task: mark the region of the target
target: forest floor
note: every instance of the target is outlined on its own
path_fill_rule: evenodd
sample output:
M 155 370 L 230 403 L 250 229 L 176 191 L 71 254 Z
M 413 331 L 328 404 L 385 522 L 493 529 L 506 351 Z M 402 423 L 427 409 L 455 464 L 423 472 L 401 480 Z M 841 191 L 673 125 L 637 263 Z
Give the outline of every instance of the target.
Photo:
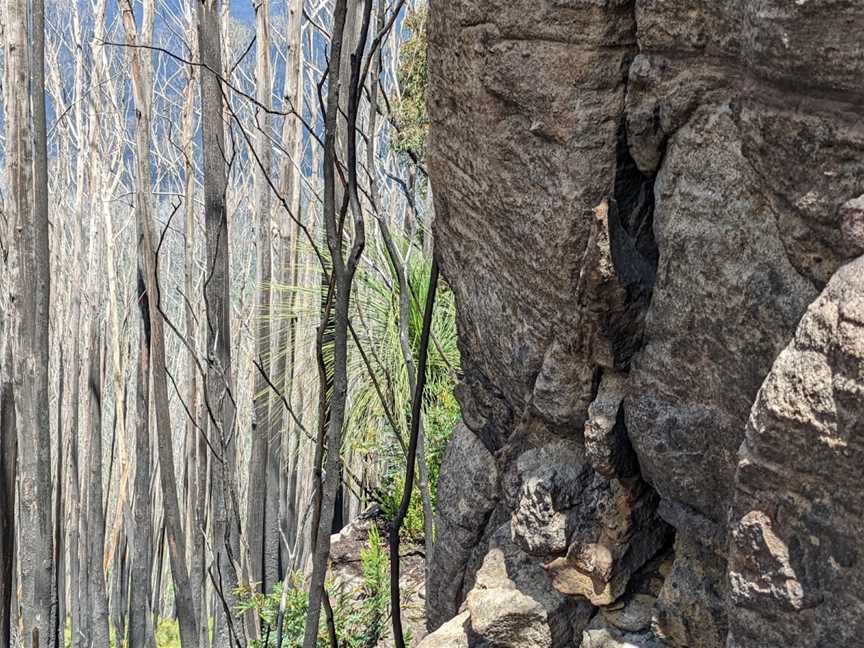
M 157 648 L 181 648 L 178 622 L 174 619 L 163 619 L 158 622 L 155 639 Z M 72 643 L 71 638 L 71 624 L 67 623 L 65 634 L 65 648 L 71 648 Z M 110 648 L 118 648 L 116 642 L 115 634 L 112 627 L 111 632 L 111 641 Z M 124 646 L 119 647 L 124 648 Z

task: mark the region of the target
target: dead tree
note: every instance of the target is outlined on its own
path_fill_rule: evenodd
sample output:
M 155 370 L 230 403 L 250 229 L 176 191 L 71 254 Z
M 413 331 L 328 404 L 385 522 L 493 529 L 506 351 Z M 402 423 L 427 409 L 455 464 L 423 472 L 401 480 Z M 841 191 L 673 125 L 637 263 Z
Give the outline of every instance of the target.
M 87 502 L 88 532 L 87 543 L 89 547 L 88 574 L 93 623 L 89 639 L 92 646 L 109 646 L 109 627 L 107 591 L 102 562 L 105 537 L 105 518 L 103 506 L 102 463 L 102 407 L 100 341 L 96 312 L 91 315 L 90 332 L 90 354 L 88 376 L 88 385 L 90 420 L 89 440 L 87 446 Z
M 139 262 L 138 275 L 138 300 L 141 317 L 140 330 L 136 398 L 135 477 L 133 487 L 133 527 L 134 531 L 131 563 L 129 608 L 128 615 L 128 628 L 129 646 L 155 647 L 153 620 L 151 606 L 152 514 L 149 488 L 151 477 L 150 406 L 149 392 L 150 376 L 150 341 L 149 306 L 144 277 L 145 270 Z
M 234 486 L 236 475 L 236 430 L 231 348 L 230 303 L 230 266 L 226 201 L 227 181 L 225 135 L 223 122 L 224 100 L 222 81 L 222 50 L 219 14 L 220 3 L 216 0 L 198 0 L 198 45 L 203 69 L 200 75 L 203 141 L 206 254 L 204 294 L 207 329 L 205 396 L 209 417 L 211 443 L 215 441 L 219 456 L 215 458 L 212 483 L 213 492 L 212 523 L 215 563 L 211 568 L 211 578 L 221 603 L 217 608 L 214 632 L 214 647 L 227 648 L 229 643 L 242 642 L 242 626 L 234 623 L 232 612 L 236 606 L 234 593 L 239 583 L 240 548 L 239 507 Z
M 302 26 L 304 0 L 291 0 L 287 3 L 288 25 L 288 43 L 285 57 L 284 94 L 290 110 L 300 114 L 286 117 L 282 127 L 282 148 L 285 152 L 279 178 L 279 193 L 288 201 L 288 210 L 281 203 L 278 208 L 283 212 L 280 221 L 277 261 L 278 280 L 284 286 L 301 285 L 304 277 L 300 266 L 301 252 L 299 224 L 303 218 L 301 203 L 301 186 L 302 176 L 300 163 L 303 147 L 303 126 L 301 118 L 304 109 Z M 302 541 L 303 529 L 299 525 L 301 454 L 300 430 L 281 408 L 278 415 L 272 416 L 273 424 L 287 431 L 280 436 L 282 442 L 279 471 L 279 525 L 285 569 L 293 567 L 288 559 L 297 538 Z M 300 357 L 307 346 L 297 336 L 297 320 L 292 316 L 283 324 L 277 337 L 275 362 L 273 371 L 288 398 L 302 412 L 300 388 L 294 378 L 302 361 Z M 297 298 L 294 291 L 281 291 L 280 297 L 283 301 L 282 312 L 294 313 Z
M 145 322 L 144 329 L 150 332 L 150 356 L 153 380 L 153 407 L 156 417 L 157 443 L 166 533 L 182 644 L 186 648 L 197 648 L 199 640 L 198 624 L 185 555 L 186 542 L 179 504 L 168 396 L 164 332 L 161 308 L 151 202 L 150 150 L 151 146 L 150 121 L 152 94 L 149 67 L 143 60 L 138 43 L 138 34 L 131 0 L 119 0 L 127 40 L 137 116 L 136 137 L 136 162 L 137 180 L 136 219 L 139 237 L 139 259 L 144 271 L 144 282 L 148 300 L 149 322 Z
M 19 552 L 21 642 L 25 648 L 53 646 L 57 637 L 52 637 L 51 618 L 54 553 L 52 535 L 50 429 L 48 399 L 50 274 L 47 165 L 47 136 L 45 118 L 44 51 L 44 0 L 32 2 L 32 33 L 28 25 L 28 0 L 6 0 L 6 62 L 8 73 L 6 128 L 9 193 L 12 198 L 10 216 L 15 224 L 15 256 L 17 268 L 14 392 L 18 441 L 18 472 L 20 515 L 20 537 L 28 546 L 28 552 Z
M 11 608 L 14 584 L 15 558 L 15 493 L 17 446 L 14 399 L 12 376 L 12 342 L 6 339 L 5 331 L 0 331 L 0 360 L 0 439 L 0 643 L 5 646 L 11 646 L 12 609 Z
M 324 586 L 330 551 L 330 538 L 337 495 L 341 487 L 342 466 L 341 451 L 348 388 L 347 363 L 351 291 L 356 270 L 365 245 L 365 226 L 358 193 L 357 170 L 357 134 L 356 125 L 360 96 L 360 71 L 368 33 L 372 1 L 365 0 L 359 38 L 351 60 L 351 73 L 348 89 L 348 136 L 347 149 L 348 201 L 353 219 L 353 237 L 346 258 L 344 254 L 343 236 L 348 227 L 345 209 L 337 217 L 336 202 L 336 139 L 340 84 L 340 68 L 347 10 L 347 0 L 336 0 L 328 72 L 328 90 L 325 121 L 324 182 L 324 219 L 327 242 L 332 264 L 330 283 L 334 303 L 333 384 L 329 405 L 329 417 L 326 440 L 327 446 L 325 475 L 321 485 L 320 510 L 315 538 L 308 610 L 304 635 L 304 648 L 312 648 L 316 645 L 322 601 L 326 601 Z M 326 399 L 323 389 L 318 397 Z
M 185 89 L 182 128 L 185 228 L 184 255 L 184 319 L 187 353 L 187 404 L 190 413 L 186 427 L 189 485 L 187 496 L 187 548 L 196 614 L 202 621 L 199 626 L 201 646 L 209 642 L 207 618 L 207 537 L 208 466 L 212 457 L 202 430 L 206 425 L 203 411 L 198 353 L 201 325 L 196 315 L 200 301 L 196 293 L 199 273 L 196 263 L 196 251 L 198 247 L 198 228 L 196 222 L 195 189 L 195 129 L 196 123 L 195 102 L 199 88 L 196 65 L 188 65 L 188 75 Z M 197 60 L 197 9 L 187 4 L 187 40 L 192 60 Z
M 405 484 L 399 508 L 391 526 L 389 538 L 390 572 L 390 598 L 393 633 L 397 648 L 405 648 L 404 635 L 401 622 L 400 575 L 399 549 L 401 528 L 409 507 L 413 488 L 418 447 L 422 441 L 421 433 L 423 393 L 425 387 L 428 350 L 439 272 L 437 261 L 433 256 L 421 334 L 417 372 L 412 400 L 411 423 L 411 433 L 407 457 Z
M 246 538 L 251 586 L 262 592 L 267 592 L 278 576 L 278 543 L 275 547 L 277 555 L 272 554 L 273 547 L 267 547 L 265 543 L 268 525 L 276 529 L 278 523 L 269 504 L 271 497 L 268 491 L 268 465 L 271 454 L 279 455 L 279 438 L 281 430 L 271 424 L 270 393 L 265 377 L 270 373 L 270 331 L 272 264 L 271 257 L 271 200 L 268 176 L 271 168 L 270 116 L 266 109 L 270 106 L 272 92 L 268 0 L 251 0 L 256 14 L 256 98 L 263 108 L 256 111 L 256 151 L 259 161 L 254 173 L 254 207 L 257 218 L 257 302 L 256 355 L 264 373 L 256 373 L 251 451 L 248 468 L 248 481 L 246 519 Z M 258 628 L 254 615 L 249 630 L 251 634 Z
M 391 234 L 387 216 L 380 211 L 378 184 L 376 175 L 375 156 L 376 127 L 378 110 L 377 102 L 380 70 L 381 71 L 383 52 L 380 48 L 374 56 L 370 71 L 368 128 L 370 133 L 367 145 L 367 168 L 370 174 L 369 185 L 369 195 L 390 262 L 392 274 L 398 287 L 399 303 L 398 325 L 400 346 L 408 378 L 409 390 L 413 397 L 416 390 L 416 372 L 413 351 L 410 344 L 410 311 L 411 289 L 409 282 L 408 269 L 402 258 Z M 433 520 L 434 516 L 429 487 L 428 468 L 425 453 L 424 428 L 419 420 L 419 438 L 417 448 L 419 484 L 424 514 L 424 542 L 427 552 L 431 551 L 434 538 Z M 384 27 L 385 3 L 381 1 L 377 18 L 376 33 L 382 33 Z

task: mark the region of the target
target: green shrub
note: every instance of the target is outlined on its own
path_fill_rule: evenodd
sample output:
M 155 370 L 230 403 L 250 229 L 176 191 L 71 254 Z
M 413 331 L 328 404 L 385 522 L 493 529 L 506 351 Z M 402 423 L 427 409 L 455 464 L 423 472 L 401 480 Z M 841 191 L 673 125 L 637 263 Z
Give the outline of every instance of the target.
M 361 563 L 363 582 L 358 591 L 337 593 L 331 583 L 326 584 L 333 609 L 335 625 L 340 648 L 374 648 L 388 630 L 389 608 L 389 561 L 386 548 L 377 529 L 373 527 L 370 531 L 366 547 L 361 550 Z M 238 590 L 239 604 L 236 615 L 240 620 L 248 610 L 254 610 L 262 622 L 263 634 L 262 639 L 250 641 L 249 648 L 271 648 L 276 646 L 278 617 L 282 593 L 282 583 L 277 583 L 271 593 L 264 594 L 244 588 Z M 306 616 L 308 608 L 308 593 L 305 589 L 302 574 L 296 573 L 289 580 L 283 626 L 283 648 L 297 648 L 302 645 Z M 326 621 L 322 612 L 318 641 L 318 648 L 329 648 Z

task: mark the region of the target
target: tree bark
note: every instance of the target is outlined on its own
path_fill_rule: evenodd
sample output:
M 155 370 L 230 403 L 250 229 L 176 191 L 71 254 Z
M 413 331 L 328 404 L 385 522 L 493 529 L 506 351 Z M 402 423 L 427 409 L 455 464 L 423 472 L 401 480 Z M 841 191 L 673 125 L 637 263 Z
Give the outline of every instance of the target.
M 150 353 L 149 306 L 144 277 L 144 270 L 139 261 L 138 280 L 139 307 L 141 316 L 136 397 L 137 421 L 135 443 L 135 475 L 133 489 L 133 530 L 130 584 L 130 601 L 128 619 L 129 646 L 155 647 L 152 611 L 150 606 L 151 590 L 152 529 L 151 525 L 152 515 L 149 489 L 151 478 L 150 406 L 149 395 L 150 373 Z
M 276 346 L 274 375 L 293 407 L 302 414 L 302 404 L 297 402 L 294 377 L 298 363 L 299 343 L 296 335 L 297 321 L 294 317 L 295 287 L 302 285 L 299 238 L 300 232 L 298 221 L 302 219 L 301 192 L 302 123 L 299 116 L 293 115 L 285 118 L 282 129 L 282 147 L 285 152 L 279 178 L 279 192 L 288 202 L 290 213 L 281 214 L 277 261 L 280 282 L 283 287 L 279 297 L 282 302 L 277 308 L 287 314 L 279 331 Z M 272 417 L 279 430 L 286 430 L 281 436 L 279 475 L 279 526 L 282 543 L 283 569 L 291 569 L 297 557 L 291 553 L 302 530 L 298 525 L 298 508 L 301 495 L 298 491 L 298 475 L 300 471 L 300 431 L 281 407 L 279 413 Z M 288 44 L 285 56 L 284 95 L 290 108 L 301 116 L 304 110 L 303 77 L 302 18 L 304 0 L 290 0 L 287 4 Z
M 375 161 L 375 132 L 377 120 L 377 100 L 379 76 L 382 62 L 382 50 L 379 49 L 371 66 L 369 95 L 370 101 L 368 122 L 369 126 L 369 141 L 367 145 L 367 168 L 370 174 L 370 195 L 391 265 L 392 272 L 399 288 L 399 316 L 398 323 L 400 346 L 408 378 L 410 392 L 413 400 L 416 387 L 416 372 L 413 354 L 410 344 L 410 298 L 409 271 L 402 259 L 392 237 L 386 215 L 380 213 Z M 419 486 L 424 510 L 424 540 L 426 551 L 431 551 L 434 538 L 434 516 L 429 489 L 428 470 L 425 452 L 425 437 L 422 420 L 419 420 L 418 461 Z M 381 2 L 377 18 L 376 33 L 380 33 L 384 26 L 385 3 Z
M 91 630 L 90 641 L 92 646 L 109 646 L 109 623 L 107 593 L 104 573 L 102 569 L 102 561 L 105 537 L 105 521 L 103 505 L 102 468 L 102 415 L 100 343 L 96 313 L 92 314 L 90 328 L 90 356 L 88 377 L 90 428 L 87 456 L 88 473 L 87 480 L 88 485 L 87 500 L 89 563 L 88 567 L 89 593 L 92 605 L 93 623 Z
M 63 558 L 63 539 L 65 531 L 64 514 L 64 471 L 63 416 L 65 380 L 64 373 L 64 356 L 62 344 L 59 348 L 57 417 L 56 434 L 56 458 L 54 508 L 54 560 L 55 570 L 52 595 L 54 610 L 52 622 L 52 634 L 55 646 L 59 647 L 63 646 L 63 633 L 65 626 L 64 590 L 65 586 L 65 562 Z
M 405 642 L 401 619 L 400 577 L 400 565 L 399 546 L 401 526 L 408 511 L 414 482 L 415 463 L 418 446 L 421 441 L 420 434 L 423 394 L 426 382 L 426 373 L 428 350 L 439 272 L 437 261 L 433 256 L 420 341 L 418 367 L 415 383 L 416 387 L 412 396 L 411 431 L 406 467 L 405 484 L 399 509 L 391 525 L 389 537 L 390 577 L 390 602 L 394 640 L 397 648 L 405 648 Z
M 11 646 L 11 630 L 13 623 L 12 601 L 14 584 L 15 558 L 15 493 L 17 446 L 17 435 L 15 421 L 15 409 L 12 376 L 12 347 L 11 340 L 5 340 L 5 330 L 0 335 L 0 342 L 3 346 L 0 367 L 0 643 L 5 646 Z
M 360 63 L 365 49 L 371 11 L 371 0 L 364 0 L 363 19 L 357 46 L 351 61 L 351 76 L 347 91 L 348 96 L 347 165 L 350 208 L 353 215 L 353 238 L 347 257 L 343 258 L 343 228 L 336 214 L 336 139 L 340 84 L 332 81 L 340 78 L 340 65 L 343 55 L 343 39 L 346 32 L 347 0 L 336 0 L 328 75 L 329 79 L 325 125 L 324 188 L 324 217 L 327 239 L 333 266 L 330 281 L 335 290 L 333 366 L 333 386 L 330 400 L 325 475 L 321 488 L 320 508 L 310 584 L 309 602 L 304 635 L 304 648 L 314 648 L 317 641 L 322 601 L 326 599 L 324 584 L 330 553 L 330 538 L 338 493 L 341 487 L 341 450 L 348 386 L 347 369 L 348 328 L 350 313 L 350 297 L 355 271 L 365 244 L 364 221 L 358 198 L 357 176 L 356 125 L 359 96 Z M 327 398 L 322 389 L 321 399 Z
M 71 372 L 71 386 L 72 400 L 70 407 L 68 484 L 69 520 L 68 540 L 69 546 L 69 563 L 71 630 L 72 648 L 81 647 L 82 631 L 82 600 L 80 594 L 79 584 L 85 580 L 82 576 L 81 561 L 81 529 L 82 515 L 81 481 L 79 469 L 80 371 L 81 346 L 80 341 L 80 296 L 73 293 L 72 333 L 73 353 Z M 80 235 L 76 231 L 73 246 L 80 245 Z M 79 265 L 76 256 L 75 265 Z
M 15 573 L 15 493 L 17 458 L 17 433 L 14 417 L 15 413 L 13 384 L 12 323 L 7 310 L 11 302 L 11 285 L 15 280 L 5 282 L 0 290 L 0 642 L 6 646 L 11 646 L 13 615 L 12 605 Z M 12 237 L 13 225 L 2 211 L 4 203 L 0 200 L 0 240 L 4 241 L 0 254 L 0 270 L 8 277 L 13 277 L 9 242 Z M 6 43 L 6 6 L 1 6 L 0 11 L 0 40 Z M 8 64 L 5 68 L 4 87 L 11 86 Z M 4 106 L 6 115 L 10 107 Z
M 186 648 L 197 648 L 199 640 L 198 627 L 199 622 L 194 605 L 185 555 L 186 543 L 179 504 L 176 475 L 174 469 L 174 453 L 166 374 L 164 333 L 159 301 L 160 297 L 150 203 L 151 187 L 150 164 L 150 115 L 152 96 L 149 65 L 143 61 L 137 45 L 138 37 L 131 0 L 119 0 L 127 41 L 130 46 L 129 55 L 138 120 L 136 129 L 137 163 L 136 219 L 139 233 L 139 257 L 142 261 L 148 304 L 150 339 L 150 357 L 152 365 L 154 410 L 156 415 L 159 463 L 166 531 L 182 645 Z
M 234 483 L 236 476 L 236 461 L 235 396 L 231 356 L 229 235 L 226 205 L 227 180 L 225 155 L 226 151 L 223 121 L 224 99 L 221 81 L 222 67 L 221 34 L 217 0 L 202 0 L 198 4 L 198 39 L 199 53 L 204 67 L 200 76 L 202 111 L 206 247 L 206 267 L 204 294 L 207 325 L 207 368 L 205 380 L 205 395 L 210 421 L 210 438 L 218 447 L 220 454 L 213 469 L 213 544 L 217 559 L 210 575 L 222 603 L 217 609 L 214 631 L 214 648 L 227 648 L 230 643 L 244 643 L 242 624 L 235 624 L 231 612 L 236 606 L 235 591 L 239 583 L 240 559 L 239 504 Z
M 272 554 L 273 548 L 265 540 L 274 536 L 267 531 L 270 524 L 276 530 L 278 522 L 271 507 L 272 496 L 277 494 L 268 492 L 270 457 L 275 446 L 277 458 L 281 429 L 272 424 L 270 408 L 271 396 L 266 376 L 270 374 L 271 260 L 270 212 L 271 206 L 269 177 L 271 166 L 270 115 L 259 108 L 256 113 L 255 152 L 258 159 L 254 175 L 254 207 L 257 217 L 257 262 L 258 278 L 257 293 L 256 356 L 262 370 L 255 373 L 254 414 L 248 475 L 246 522 L 246 540 L 248 547 L 250 586 L 261 592 L 268 592 L 278 575 L 278 543 L 275 547 L 277 555 Z M 256 99 L 262 106 L 269 107 L 272 93 L 271 85 L 269 19 L 269 0 L 251 0 L 256 13 Z M 247 625 L 250 635 L 257 637 L 258 624 L 254 614 Z
M 17 283 L 14 385 L 18 446 L 20 536 L 29 549 L 19 554 L 20 586 L 20 641 L 25 648 L 52 646 L 51 615 L 54 554 L 53 549 L 51 495 L 51 443 L 48 399 L 50 270 L 47 187 L 47 140 L 45 120 L 44 55 L 44 0 L 34 0 L 32 20 L 33 31 L 28 30 L 27 0 L 7 0 L 6 63 L 8 67 L 7 150 L 8 178 L 16 236 Z

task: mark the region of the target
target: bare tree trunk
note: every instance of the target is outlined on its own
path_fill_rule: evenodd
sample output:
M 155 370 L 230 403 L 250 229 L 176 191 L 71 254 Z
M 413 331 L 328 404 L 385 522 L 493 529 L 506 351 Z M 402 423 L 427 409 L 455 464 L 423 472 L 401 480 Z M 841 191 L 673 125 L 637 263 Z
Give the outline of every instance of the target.
M 13 206 L 12 216 L 16 224 L 17 308 L 14 384 L 18 447 L 20 522 L 21 539 L 28 544 L 28 552 L 19 552 L 20 584 L 20 640 L 25 648 L 52 646 L 51 610 L 54 554 L 52 534 L 50 428 L 48 400 L 50 269 L 47 187 L 47 143 L 45 119 L 44 52 L 44 0 L 34 0 L 32 17 L 33 33 L 28 32 L 27 0 L 7 0 L 6 63 L 9 69 L 7 124 L 7 155 L 9 190 Z M 28 51 L 32 42 L 32 61 Z
M 45 397 L 40 401 L 43 411 L 40 417 L 40 441 L 50 440 L 50 426 L 48 418 L 48 357 L 50 348 L 49 341 L 50 273 L 48 182 L 48 164 L 46 110 L 45 57 L 45 15 L 44 0 L 32 0 L 31 9 L 33 57 L 31 71 L 30 87 L 33 115 L 34 143 L 34 236 L 36 253 L 44 255 L 36 259 L 34 278 L 39 283 L 40 295 L 36 299 L 37 306 L 36 315 L 45 317 L 36 321 L 42 340 L 41 352 L 44 375 L 40 380 L 40 395 Z M 40 478 L 50 486 L 50 457 L 45 456 L 40 461 Z M 51 516 L 50 512 L 42 518 L 50 522 Z M 28 264 L 21 259 L 21 269 Z
M 81 532 L 82 514 L 81 481 L 79 468 L 80 372 L 81 346 L 80 341 L 80 295 L 77 290 L 73 295 L 72 333 L 73 355 L 71 374 L 72 378 L 71 392 L 72 398 L 70 419 L 69 467 L 69 539 L 71 626 L 72 648 L 79 648 L 81 644 L 84 614 L 82 610 L 82 598 L 80 594 L 80 584 L 87 580 L 82 575 L 82 566 L 81 557 L 82 553 Z M 80 227 L 76 226 L 73 246 L 80 246 Z M 79 266 L 77 255 L 74 263 Z
M 157 623 L 160 617 L 162 607 L 163 593 L 162 581 L 164 572 L 164 563 L 166 530 L 164 517 L 158 526 L 159 530 L 158 535 L 159 539 L 153 556 L 152 563 L 154 570 L 154 584 L 152 592 L 151 608 L 153 612 L 154 618 Z
M 289 401 L 302 415 L 303 409 L 294 398 L 296 392 L 293 377 L 296 371 L 298 344 L 296 333 L 297 325 L 293 305 L 297 297 L 291 287 L 297 284 L 298 263 L 301 247 L 299 243 L 301 211 L 301 189 L 302 123 L 298 115 L 284 118 L 282 134 L 282 147 L 286 153 L 280 172 L 280 194 L 288 200 L 290 213 L 282 214 L 278 245 L 277 264 L 281 284 L 290 289 L 281 291 L 280 298 L 285 305 L 280 309 L 289 315 L 279 332 L 276 347 L 274 375 L 283 387 Z M 281 442 L 279 476 L 279 527 L 282 540 L 283 569 L 289 569 L 296 556 L 290 556 L 296 539 L 303 531 L 298 525 L 298 484 L 300 440 L 300 431 L 281 407 L 278 414 L 273 417 L 275 426 L 287 432 L 280 435 Z M 290 0 L 287 4 L 289 37 L 285 58 L 284 95 L 293 110 L 302 116 L 304 108 L 303 75 L 302 22 L 304 0 Z
M 144 279 L 144 270 L 139 263 L 138 278 L 139 307 L 141 314 L 136 400 L 137 423 L 135 445 L 135 477 L 134 482 L 132 559 L 130 597 L 128 621 L 129 646 L 155 647 L 153 622 L 150 604 L 151 593 L 150 584 L 152 550 L 151 503 L 149 489 L 151 478 L 150 458 L 151 454 L 149 403 L 150 363 L 149 332 L 147 328 L 149 321 L 149 305 Z
M 231 352 L 230 299 L 230 268 L 226 198 L 227 183 L 223 118 L 224 100 L 221 81 L 222 67 L 221 36 L 217 0 L 202 0 L 198 5 L 198 42 L 201 59 L 205 67 L 200 76 L 202 112 L 206 249 L 206 269 L 204 294 L 207 325 L 207 369 L 205 381 L 205 396 L 210 417 L 211 443 L 216 441 L 220 454 L 213 470 L 213 541 L 216 560 L 211 577 L 221 602 L 218 606 L 214 631 L 214 648 L 226 648 L 231 643 L 245 643 L 242 624 L 235 624 L 231 613 L 235 607 L 240 561 L 239 504 L 234 483 L 236 475 L 236 459 L 235 396 Z
M 414 392 L 412 396 L 411 431 L 406 467 L 405 485 L 397 514 L 391 525 L 389 536 L 390 574 L 390 599 L 394 640 L 397 648 L 405 648 L 405 642 L 401 619 L 399 543 L 401 527 L 409 508 L 414 479 L 416 454 L 420 441 L 420 429 L 422 418 L 422 402 L 426 379 L 426 370 L 432 319 L 439 275 L 437 260 L 433 256 L 420 341 L 418 368 Z
M 165 522 L 181 637 L 184 648 L 198 648 L 198 623 L 185 556 L 186 543 L 178 499 L 177 481 L 174 469 L 174 454 L 167 385 L 163 323 L 159 303 L 160 298 L 150 203 L 151 186 L 150 167 L 150 123 L 151 95 L 150 66 L 142 60 L 137 44 L 138 37 L 131 0 L 119 0 L 127 39 L 130 46 L 129 55 L 138 119 L 136 134 L 137 158 L 137 183 L 136 216 L 139 232 L 139 252 L 143 267 L 148 306 L 149 325 L 145 322 L 145 332 L 149 327 L 154 399 L 158 436 L 158 450 Z M 147 0 L 152 13 L 152 0 Z
M 56 431 L 56 460 L 54 504 L 54 558 L 55 570 L 52 597 L 54 606 L 53 633 L 55 640 L 55 646 L 63 647 L 63 632 L 65 625 L 64 587 L 65 565 L 63 549 L 64 545 L 63 538 L 65 530 L 64 515 L 64 471 L 63 416 L 65 379 L 64 372 L 64 356 L 62 343 L 59 348 L 57 422 Z
M 92 604 L 93 622 L 92 633 L 90 637 L 92 646 L 109 646 L 108 608 L 106 584 L 102 564 L 105 535 L 105 522 L 103 504 L 102 469 L 102 419 L 100 342 L 97 322 L 98 318 L 93 312 L 90 328 L 90 357 L 88 379 L 90 410 L 90 434 L 87 453 L 88 475 L 88 487 L 87 500 L 89 560 L 88 573 L 90 595 Z
M 0 367 L 0 644 L 11 647 L 12 602 L 15 560 L 15 492 L 17 447 L 17 435 L 15 421 L 15 409 L 12 376 L 12 347 L 11 340 L 6 339 L 5 331 L 0 331 L 0 342 L 3 346 Z
M 127 643 L 126 636 L 126 630 L 128 626 L 129 600 L 129 563 L 128 554 L 130 539 L 134 538 L 134 532 L 127 528 L 126 532 L 120 536 L 121 541 L 114 559 L 112 563 L 113 567 L 111 574 L 112 581 L 111 590 L 109 594 L 109 612 L 112 626 L 114 630 L 115 644 L 122 646 Z M 125 527 L 132 525 L 131 514 L 127 514 Z
M 410 392 L 413 399 L 416 388 L 416 372 L 413 354 L 410 344 L 410 302 L 411 296 L 408 273 L 409 269 L 403 261 L 390 233 L 387 217 L 378 211 L 379 201 L 375 162 L 375 131 L 377 120 L 377 104 L 378 82 L 383 54 L 380 49 L 375 57 L 370 76 L 369 139 L 367 146 L 367 165 L 370 175 L 370 195 L 394 275 L 399 291 L 399 318 L 398 322 L 400 346 L 408 378 Z M 429 489 L 428 470 L 425 452 L 425 437 L 422 420 L 419 420 L 418 461 L 419 486 L 424 510 L 424 536 L 426 551 L 431 551 L 434 538 L 433 520 L 434 516 Z M 377 19 L 376 33 L 382 32 L 384 24 L 385 4 L 381 2 Z
M 184 271 L 184 326 L 188 350 L 187 361 L 187 404 L 192 418 L 187 420 L 186 431 L 188 458 L 187 462 L 190 479 L 189 500 L 187 504 L 187 541 L 194 602 L 202 646 L 208 643 L 208 615 L 206 599 L 207 583 L 206 561 L 207 551 L 206 533 L 207 523 L 207 468 L 210 452 L 202 430 L 206 426 L 200 394 L 201 385 L 197 358 L 200 324 L 196 317 L 199 303 L 196 288 L 198 276 L 196 257 L 198 246 L 195 200 L 195 129 L 196 125 L 195 98 L 198 93 L 195 65 L 189 65 L 185 93 L 182 130 L 182 140 L 184 156 L 184 200 L 185 222 Z M 197 10 L 190 6 L 187 10 L 187 39 L 191 60 L 197 60 Z
M 347 372 L 347 357 L 350 298 L 354 275 L 365 244 L 363 215 L 359 202 L 357 179 L 356 119 L 359 102 L 359 84 L 361 61 L 365 48 L 371 10 L 371 0 L 364 1 L 362 24 L 356 50 L 351 60 L 351 78 L 347 88 L 348 98 L 347 164 L 350 207 L 353 217 L 353 238 L 347 258 L 343 258 L 342 221 L 336 214 L 336 180 L 335 176 L 337 116 L 341 84 L 332 81 L 339 78 L 347 11 L 346 0 L 337 0 L 334 10 L 334 25 L 330 51 L 328 96 L 325 126 L 324 189 L 324 220 L 333 269 L 330 280 L 335 289 L 333 372 L 333 387 L 330 401 L 325 478 L 322 485 L 312 573 L 310 580 L 309 604 L 304 635 L 304 648 L 315 648 L 317 639 L 322 601 L 326 601 L 324 586 L 330 551 L 330 539 L 337 496 L 341 486 L 341 448 L 348 387 Z M 322 390 L 321 399 L 327 398 Z
M 268 525 L 278 526 L 270 504 L 273 494 L 268 492 L 270 457 L 275 446 L 278 458 L 278 441 L 282 430 L 272 424 L 270 409 L 270 392 L 266 376 L 270 375 L 271 257 L 270 214 L 271 206 L 269 176 L 271 167 L 270 116 L 265 110 L 258 109 L 256 115 L 255 153 L 260 163 L 255 167 L 254 184 L 254 208 L 257 214 L 257 261 L 258 277 L 257 296 L 256 355 L 262 371 L 255 373 L 254 414 L 248 476 L 246 523 L 246 537 L 251 585 L 260 592 L 267 592 L 278 576 L 278 543 L 275 548 L 277 555 L 272 555 L 273 547 L 266 546 L 265 539 L 274 535 L 267 532 Z M 270 61 L 269 0 L 251 0 L 256 13 L 256 99 L 262 106 L 269 107 L 272 94 Z M 246 624 L 251 637 L 258 637 L 258 624 L 254 611 Z
M 11 646 L 13 615 L 12 605 L 15 573 L 15 494 L 17 459 L 17 432 L 15 424 L 15 411 L 13 386 L 12 321 L 7 315 L 7 308 L 11 301 L 9 292 L 14 281 L 4 282 L 0 294 L 0 642 L 6 646 Z M 0 237 L 5 242 L 0 250 L 0 270 L 8 277 L 13 277 L 9 246 L 13 230 L 12 224 L 2 210 L 4 204 L 0 201 Z M 0 39 L 6 43 L 5 6 L 0 8 Z M 3 79 L 5 88 L 11 87 L 12 83 L 7 64 L 5 70 L 7 76 Z M 7 115 L 10 109 L 7 103 L 4 110 Z
M 261 301 L 259 311 L 259 358 L 266 358 L 266 368 L 268 375 L 271 370 L 272 329 L 270 324 L 272 313 L 273 241 L 272 202 L 269 176 L 272 172 L 271 120 L 269 113 L 260 110 L 257 149 L 261 164 L 256 166 L 255 190 L 257 194 L 256 207 L 259 211 L 259 255 Z M 264 494 L 263 549 L 261 588 L 264 592 L 271 591 L 280 578 L 279 491 L 279 468 L 284 430 L 272 413 L 272 395 L 260 372 L 256 372 L 261 393 L 265 394 L 266 416 L 262 425 L 257 403 L 255 407 L 259 423 L 259 433 L 266 433 L 266 454 Z M 256 69 L 256 90 L 258 101 L 269 108 L 272 102 L 273 88 L 272 64 L 270 58 L 270 0 L 252 0 L 258 3 L 256 15 L 257 50 Z M 264 414 L 264 402 L 259 411 Z
M 85 197 L 86 167 L 88 160 L 88 139 L 84 136 L 85 126 L 83 107 L 79 106 L 75 113 L 75 130 L 82 144 L 75 161 L 75 184 L 77 188 L 71 231 L 72 243 L 72 267 L 68 284 L 71 302 L 70 320 L 72 345 L 70 423 L 69 432 L 68 531 L 69 579 L 69 589 L 72 648 L 81 648 L 87 610 L 82 604 L 82 584 L 86 583 L 86 566 L 82 565 L 82 555 L 81 530 L 84 518 L 79 455 L 80 422 L 81 347 L 81 305 L 82 247 Z M 76 45 L 82 52 L 86 46 L 83 35 L 79 8 L 77 4 L 73 6 L 73 29 Z M 84 79 L 84 56 L 77 56 L 75 66 L 75 79 L 76 97 L 83 97 Z

